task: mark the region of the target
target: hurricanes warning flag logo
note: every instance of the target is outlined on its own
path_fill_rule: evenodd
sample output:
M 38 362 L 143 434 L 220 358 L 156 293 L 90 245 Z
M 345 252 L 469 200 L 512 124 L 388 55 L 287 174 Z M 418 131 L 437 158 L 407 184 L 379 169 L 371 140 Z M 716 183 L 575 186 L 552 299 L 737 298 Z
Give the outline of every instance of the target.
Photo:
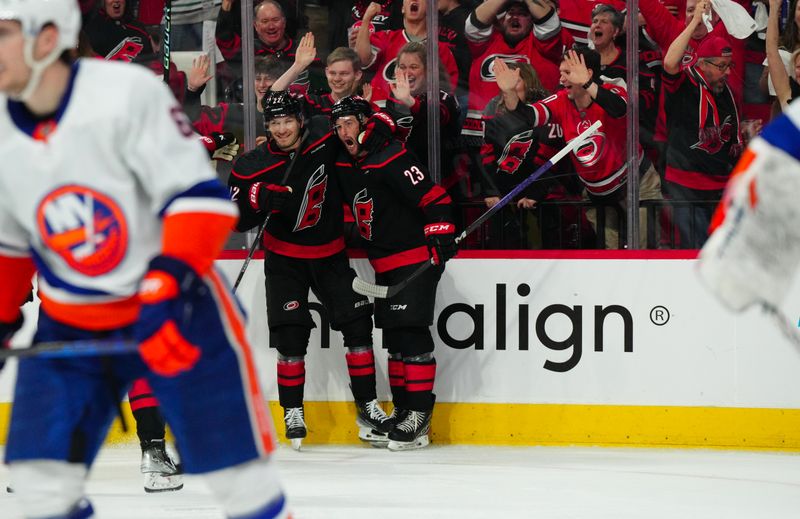
M 37 225 L 44 244 L 51 250 L 63 258 L 65 262 L 78 272 L 90 276 L 102 275 L 110 271 L 118 265 L 124 257 L 127 249 L 128 233 L 123 211 L 113 199 L 92 189 L 82 186 L 71 185 L 62 187 L 47 195 L 37 208 Z
M 373 199 L 368 195 L 366 187 L 354 196 L 354 214 L 359 231 L 362 238 L 368 241 L 372 241 L 372 225 L 374 208 Z

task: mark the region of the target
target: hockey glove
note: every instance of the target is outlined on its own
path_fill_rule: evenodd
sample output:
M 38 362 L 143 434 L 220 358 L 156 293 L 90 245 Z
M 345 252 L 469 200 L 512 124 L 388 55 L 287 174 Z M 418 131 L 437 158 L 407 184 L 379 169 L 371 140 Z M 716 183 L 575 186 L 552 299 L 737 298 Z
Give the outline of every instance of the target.
M 358 135 L 358 141 L 362 149 L 366 151 L 370 154 L 382 148 L 391 139 L 394 134 L 397 126 L 390 116 L 382 112 L 376 112 L 369 117 L 364 126 L 364 130 Z
M 234 134 L 229 132 L 222 133 L 214 132 L 209 136 L 202 136 L 201 139 L 212 160 L 222 160 L 230 162 L 234 159 L 237 154 L 240 147 Z
M 279 185 L 262 182 L 257 182 L 251 185 L 249 192 L 249 201 L 252 208 L 258 212 L 262 211 L 278 213 L 286 208 L 291 199 L 292 191 L 290 186 Z
M 442 265 L 448 260 L 455 256 L 457 252 L 457 245 L 454 240 L 455 236 L 455 228 L 454 224 L 447 222 L 440 222 L 428 224 L 424 227 L 424 232 L 432 261 L 434 265 Z
M 193 306 L 205 293 L 207 289 L 203 281 L 189 265 L 180 260 L 165 256 L 157 256 L 150 263 L 148 272 L 141 283 L 139 295 L 142 305 L 140 316 L 135 326 L 135 337 L 139 345 L 140 355 L 153 372 L 162 376 L 175 376 L 184 371 L 191 369 L 200 358 L 201 350 L 185 338 L 182 331 L 188 324 L 193 310 Z
M 9 348 L 11 339 L 16 332 L 22 327 L 23 321 L 23 317 L 21 314 L 20 317 L 15 321 L 11 323 L 0 322 L 0 350 Z M 6 362 L 0 358 L 0 371 Z

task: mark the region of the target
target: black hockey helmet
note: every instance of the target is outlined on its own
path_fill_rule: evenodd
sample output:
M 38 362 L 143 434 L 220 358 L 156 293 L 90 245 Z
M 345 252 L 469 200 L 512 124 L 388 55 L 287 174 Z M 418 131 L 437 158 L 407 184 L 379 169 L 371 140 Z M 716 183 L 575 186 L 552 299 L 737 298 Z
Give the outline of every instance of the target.
M 303 107 L 301 99 L 297 96 L 287 91 L 278 91 L 276 92 L 270 92 L 262 98 L 262 105 L 265 124 L 268 124 L 270 120 L 279 117 L 293 116 L 302 122 L 303 118 Z
M 365 99 L 356 95 L 350 95 L 339 100 L 334 104 L 331 110 L 330 119 L 333 126 L 335 126 L 336 120 L 342 117 L 352 115 L 356 116 L 359 121 L 362 125 L 373 112 L 371 104 Z

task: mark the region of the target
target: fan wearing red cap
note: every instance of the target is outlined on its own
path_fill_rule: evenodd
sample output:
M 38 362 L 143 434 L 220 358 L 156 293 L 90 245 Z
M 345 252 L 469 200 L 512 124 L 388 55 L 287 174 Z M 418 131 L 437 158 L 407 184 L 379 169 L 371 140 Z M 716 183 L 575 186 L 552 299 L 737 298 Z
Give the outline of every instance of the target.
M 733 67 L 733 49 L 729 39 L 710 34 L 699 43 L 693 60 L 687 66 L 682 63 L 687 44 L 710 6 L 709 0 L 699 0 L 690 22 L 670 46 L 663 60 L 663 79 L 662 83 L 668 136 L 666 152 L 665 191 L 674 200 L 695 202 L 690 212 L 682 205 L 675 205 L 674 220 L 680 230 L 682 248 L 699 248 L 706 239 L 714 201 L 718 200 L 742 149 L 739 126 L 739 113 L 728 80 Z

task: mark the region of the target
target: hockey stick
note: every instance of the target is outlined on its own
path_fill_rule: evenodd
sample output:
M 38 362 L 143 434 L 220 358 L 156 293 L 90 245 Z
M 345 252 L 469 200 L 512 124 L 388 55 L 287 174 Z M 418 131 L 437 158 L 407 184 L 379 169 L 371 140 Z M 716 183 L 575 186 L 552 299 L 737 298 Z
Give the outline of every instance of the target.
M 32 357 L 45 358 L 66 358 L 88 356 L 129 354 L 137 352 L 138 345 L 135 341 L 127 340 L 79 340 L 77 341 L 64 341 L 39 343 L 31 347 L 0 350 L 0 362 L 12 358 L 28 358 Z
M 258 232 L 254 241 L 249 250 L 248 255 L 236 279 L 232 289 L 234 294 L 239 286 L 257 248 L 260 242 L 270 218 L 271 213 L 268 213 L 264 221 L 259 228 Z M 307 127 L 300 140 L 300 144 L 295 154 L 292 158 L 281 181 L 281 185 L 283 185 L 287 182 L 289 175 L 293 168 L 302 150 L 302 146 L 310 132 Z
M 568 144 L 508 193 L 496 204 L 487 210 L 455 238 L 455 243 L 459 244 L 468 235 L 478 228 L 487 220 L 506 205 L 531 184 L 565 156 L 578 147 L 602 125 L 601 121 L 597 121 Z M 374 284 L 357 277 L 353 279 L 352 286 L 354 291 L 359 294 L 377 298 L 388 298 L 394 296 L 434 264 L 430 261 L 422 264 L 404 280 L 394 285 L 388 286 Z
M 783 335 L 796 347 L 800 348 L 800 332 L 789 319 L 781 310 L 774 306 L 765 302 L 762 302 L 762 308 L 773 320 Z
M 166 0 L 164 10 L 164 23 L 165 23 L 163 36 L 162 47 L 163 56 L 162 60 L 163 74 L 163 79 L 165 83 L 169 84 L 170 74 L 171 50 L 171 24 L 172 4 L 172 0 Z

